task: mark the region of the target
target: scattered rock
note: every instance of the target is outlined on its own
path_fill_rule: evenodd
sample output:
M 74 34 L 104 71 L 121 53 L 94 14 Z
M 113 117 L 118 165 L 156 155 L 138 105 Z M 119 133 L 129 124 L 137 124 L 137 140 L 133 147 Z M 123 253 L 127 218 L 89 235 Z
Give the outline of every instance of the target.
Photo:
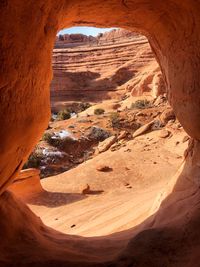
M 155 121 L 152 121 L 142 126 L 137 130 L 136 130 L 132 136 L 134 138 L 143 134 L 150 130 L 154 122 Z
M 81 123 L 91 123 L 92 121 L 93 120 L 81 119 L 76 122 Z
M 136 116 L 141 116 L 142 117 L 147 115 L 143 112 L 141 111 L 137 113 L 136 112 Z
M 167 138 L 170 134 L 171 133 L 167 130 L 164 129 L 160 131 L 159 136 L 161 138 Z
M 132 150 L 128 148 L 129 149 L 125 149 L 124 152 L 131 152 Z
M 112 105 L 112 109 L 116 110 L 117 109 L 121 107 L 121 104 L 117 103 L 115 103 Z
M 163 124 L 165 125 L 171 120 L 175 120 L 176 117 L 175 116 L 173 109 L 169 108 L 167 109 L 160 115 L 160 119 Z
M 154 104 L 154 106 L 158 106 L 164 103 L 165 101 L 166 103 L 166 97 L 163 95 L 159 95 L 155 101 Z
M 182 125 L 179 123 L 177 123 L 177 127 L 178 129 L 182 128 Z
M 83 195 L 88 194 L 90 193 L 90 186 L 87 184 L 85 188 L 82 190 L 82 194 L 85 194 Z
M 72 227 L 70 228 L 73 228 L 77 225 L 74 224 L 70 226 Z
M 117 139 L 117 137 L 115 136 L 110 136 L 110 137 L 106 139 L 102 142 L 99 143 L 98 148 L 99 153 L 105 152 L 106 151 L 114 144 Z
M 123 140 L 121 139 L 127 138 L 125 137 L 129 134 L 128 133 L 127 131 L 124 131 L 120 132 L 120 133 L 118 137 L 118 140 Z
M 69 125 L 68 128 L 72 128 L 72 129 L 76 127 L 73 125 Z
M 100 165 L 96 167 L 96 170 L 99 171 L 104 172 L 108 172 L 112 170 L 113 169 L 106 165 Z
M 187 142 L 190 138 L 190 137 L 186 135 L 186 136 L 183 137 L 182 143 L 183 143 Z
M 162 128 L 163 126 L 162 122 L 159 120 L 154 120 L 153 124 L 152 125 L 151 130 L 158 130 Z

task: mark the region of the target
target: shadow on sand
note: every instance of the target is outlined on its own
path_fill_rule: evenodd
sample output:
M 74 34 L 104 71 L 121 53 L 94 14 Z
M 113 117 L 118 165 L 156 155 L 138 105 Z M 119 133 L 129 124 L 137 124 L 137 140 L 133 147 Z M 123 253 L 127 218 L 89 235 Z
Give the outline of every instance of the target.
M 36 195 L 27 201 L 28 204 L 35 205 L 44 206 L 52 208 L 61 206 L 73 203 L 74 202 L 82 200 L 88 197 L 84 195 L 77 193 L 70 193 L 56 192 L 52 192 L 44 191 Z

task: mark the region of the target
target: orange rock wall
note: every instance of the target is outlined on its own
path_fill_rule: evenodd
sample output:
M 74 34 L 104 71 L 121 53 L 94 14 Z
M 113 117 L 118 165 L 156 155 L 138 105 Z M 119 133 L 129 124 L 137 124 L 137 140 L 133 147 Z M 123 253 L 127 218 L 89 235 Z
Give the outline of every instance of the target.
M 60 241 L 65 238 L 58 233 L 53 245 L 51 234 L 31 212 L 21 203 L 4 191 L 15 178 L 29 154 L 47 126 L 50 112 L 49 95 L 49 85 L 52 77 L 51 64 L 51 55 L 57 31 L 63 28 L 77 25 L 105 27 L 123 27 L 130 30 L 137 30 L 147 36 L 160 64 L 168 90 L 168 96 L 178 118 L 189 135 L 197 140 L 200 140 L 200 97 L 199 93 L 200 83 L 199 73 L 200 61 L 200 19 L 200 2 L 195 0 L 171 0 L 167 1 L 159 0 L 110 0 L 106 1 L 92 0 L 46 0 L 36 1 L 14 0 L 5 0 L 0 2 L 0 31 L 1 35 L 0 48 L 0 115 L 0 171 L 0 175 L 1 238 L 1 245 L 0 254 L 2 263 L 17 260 L 16 266 L 20 266 L 20 262 L 29 258 L 35 266 L 36 261 L 45 257 L 53 259 L 55 252 L 57 259 L 71 255 L 74 248 L 78 243 L 69 248 L 68 255 L 63 249 L 69 242 Z M 130 255 L 134 255 L 132 263 L 139 262 L 138 266 L 159 266 L 159 260 L 164 254 L 165 260 L 165 266 L 199 266 L 199 231 L 192 231 L 199 227 L 199 217 L 194 199 L 199 200 L 198 190 L 188 192 L 185 202 L 173 209 L 178 212 L 187 212 L 185 225 L 180 217 L 181 224 L 167 222 L 168 228 L 162 221 L 167 211 L 171 211 L 174 206 L 174 198 L 170 199 L 167 208 L 161 210 L 158 217 L 147 228 L 153 227 L 159 230 L 144 231 L 136 238 L 132 240 L 124 255 L 114 266 L 130 266 Z M 189 167 L 185 169 L 185 176 L 191 175 L 193 185 L 198 181 L 199 161 L 199 143 L 195 142 L 195 153 L 191 155 Z M 90 262 L 86 264 L 66 264 L 66 266 L 99 266 Z M 50 262 L 39 266 L 53 266 Z M 160 225 L 165 229 L 160 236 Z M 170 247 L 166 245 L 169 238 L 171 240 Z M 155 249 L 151 252 L 152 244 L 156 244 Z M 194 203 L 192 210 L 188 203 Z M 77 254 L 74 254 L 73 260 L 77 260 Z M 186 250 L 186 243 L 191 250 Z M 161 254 L 161 247 L 166 249 Z M 126 258 L 126 263 L 123 264 L 122 260 Z M 29 246 L 24 245 L 28 240 Z M 19 256 L 14 257 L 17 251 Z M 14 254 L 9 254 L 9 249 Z M 10 257 L 5 257 L 7 252 Z M 144 253 L 149 257 L 144 258 Z M 54 266 L 59 265 L 54 261 Z M 174 251 L 179 252 L 175 256 Z M 87 261 L 86 255 L 83 260 Z M 142 251 L 137 249 L 143 247 Z M 152 254 L 155 250 L 156 254 Z

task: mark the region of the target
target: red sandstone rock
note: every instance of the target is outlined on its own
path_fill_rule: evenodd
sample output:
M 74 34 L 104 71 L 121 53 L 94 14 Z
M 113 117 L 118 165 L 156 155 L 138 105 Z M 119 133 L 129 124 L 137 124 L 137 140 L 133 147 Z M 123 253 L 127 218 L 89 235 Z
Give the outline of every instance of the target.
M 103 34 L 98 45 L 95 42 L 90 45 L 87 41 L 80 46 L 73 47 L 69 49 L 65 47 L 64 41 L 53 51 L 53 70 L 54 75 L 51 85 L 51 101 L 53 108 L 57 101 L 99 101 L 102 99 L 109 99 L 118 92 L 122 94 L 123 90 L 133 91 L 132 95 L 141 95 L 146 92 L 155 96 L 159 95 L 164 90 L 160 84 L 162 79 L 160 74 L 160 70 L 148 43 L 146 38 L 140 35 L 125 30 L 119 29 Z M 114 44 L 112 40 L 115 40 Z
M 89 194 L 91 190 L 90 191 L 90 186 L 87 184 L 85 188 L 82 190 L 82 194 L 85 194 L 83 195 L 88 194 Z
M 160 131 L 159 136 L 161 138 L 167 138 L 169 135 L 170 134 L 168 130 L 167 130 L 164 129 Z
M 200 98 L 199 89 L 200 85 L 199 68 L 200 64 L 199 53 L 200 41 L 199 37 L 200 27 L 199 15 L 200 5 L 199 1 L 177 0 L 166 1 L 160 0 L 154 1 L 120 1 L 116 0 L 100 1 L 89 0 L 83 1 L 56 1 L 50 0 L 32 1 L 17 0 L 13 1 L 1 1 L 0 8 L 1 51 L 0 58 L 0 110 L 1 117 L 0 142 L 0 185 L 1 239 L 0 254 L 2 266 L 18 265 L 43 266 L 61 265 L 72 266 L 106 265 L 101 261 L 109 262 L 107 265 L 122 266 L 134 265 L 136 261 L 139 266 L 164 266 L 199 267 L 199 180 L 200 144 Z M 167 87 L 169 100 L 178 119 L 188 134 L 197 141 L 191 141 L 186 164 L 171 182 L 168 191 L 160 195 L 155 215 L 151 216 L 148 221 L 127 233 L 125 239 L 136 230 L 129 243 L 123 243 L 123 252 L 117 256 L 116 251 L 111 251 L 111 247 L 97 253 L 95 258 L 93 251 L 101 246 L 101 239 L 91 238 L 83 241 L 82 237 L 76 237 L 76 241 L 44 226 L 41 221 L 20 201 L 5 191 L 18 174 L 31 151 L 40 138 L 48 124 L 50 112 L 49 93 L 49 84 L 52 78 L 51 67 L 51 54 L 57 30 L 73 25 L 96 25 L 104 27 L 114 26 L 137 30 L 147 35 L 161 67 Z M 102 255 L 112 252 L 115 259 L 111 261 Z M 160 205 L 160 200 L 167 195 L 167 199 Z M 114 243 L 122 242 L 118 236 Z M 90 249 L 83 245 L 90 243 Z M 79 246 L 79 251 L 74 250 Z
M 111 170 L 112 170 L 109 166 L 105 165 L 100 165 L 96 167 L 96 170 L 99 171 L 103 172 L 107 172 Z
M 98 148 L 99 153 L 105 152 L 107 150 L 114 144 L 117 139 L 117 137 L 115 136 L 111 136 L 109 137 L 103 141 L 99 143 Z

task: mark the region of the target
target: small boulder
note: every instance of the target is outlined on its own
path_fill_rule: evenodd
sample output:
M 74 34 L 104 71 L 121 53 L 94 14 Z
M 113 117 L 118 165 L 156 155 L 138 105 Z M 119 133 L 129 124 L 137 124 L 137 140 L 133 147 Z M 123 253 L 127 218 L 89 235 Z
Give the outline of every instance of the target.
M 186 135 L 186 136 L 183 137 L 182 143 L 183 143 L 187 142 L 190 138 L 190 137 Z
M 82 191 L 82 194 L 86 195 L 84 194 L 89 194 L 90 192 L 90 185 L 89 187 L 88 183 Z
M 171 133 L 167 130 L 164 129 L 160 131 L 159 136 L 161 138 L 167 138 L 170 134 Z
M 160 117 L 161 122 L 165 125 L 169 122 L 167 121 L 174 120 L 175 120 L 176 117 L 175 116 L 173 109 L 169 108 L 164 111 L 163 112 Z
M 143 134 L 144 134 L 151 129 L 151 128 L 154 123 L 154 121 L 152 121 L 142 126 L 134 132 L 132 137 L 134 138 Z
M 166 97 L 163 95 L 159 95 L 156 99 L 154 103 L 154 107 L 155 105 L 156 107 L 161 105 L 162 104 L 166 102 Z
M 100 165 L 96 167 L 96 170 L 99 171 L 104 172 L 108 172 L 112 170 L 113 169 L 106 165 Z
M 120 132 L 120 133 L 118 137 L 118 140 L 123 140 L 121 139 L 127 138 L 125 137 L 129 134 L 128 133 L 127 131 L 124 131 Z
M 106 151 L 114 144 L 117 139 L 117 137 L 115 136 L 110 136 L 110 137 L 106 139 L 102 142 L 99 143 L 98 148 L 99 153 L 105 152 Z

